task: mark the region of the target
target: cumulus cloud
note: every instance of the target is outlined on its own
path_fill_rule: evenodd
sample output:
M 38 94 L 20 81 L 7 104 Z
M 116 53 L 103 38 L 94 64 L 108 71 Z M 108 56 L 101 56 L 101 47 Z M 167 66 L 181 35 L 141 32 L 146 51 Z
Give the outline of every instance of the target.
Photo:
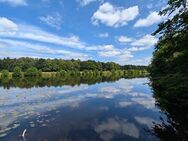
M 146 18 L 140 19 L 134 24 L 134 27 L 146 27 L 151 26 L 151 25 L 160 23 L 164 18 L 164 17 L 159 15 L 158 12 L 151 12 Z
M 128 48 L 124 49 L 131 52 L 141 51 L 149 49 L 155 45 L 157 43 L 158 39 L 155 37 L 148 34 L 142 37 L 137 39 L 124 36 L 122 36 L 116 37 L 119 42 L 119 43 L 123 44 L 126 43 L 130 43 L 128 44 L 133 47 Z
M 148 34 L 139 39 L 134 41 L 134 42 L 131 43 L 132 46 L 141 47 L 149 47 L 153 46 L 157 43 L 158 39 L 153 36 L 152 36 Z
M 132 53 L 126 49 L 120 49 L 114 48 L 113 50 L 103 51 L 99 51 L 98 54 L 100 57 L 110 58 L 114 60 L 116 62 L 122 65 L 129 61 L 130 59 L 134 57 Z
M 112 58 L 118 62 L 118 63 L 122 63 L 127 60 L 128 60 L 133 57 L 132 53 L 126 49 L 119 49 L 117 48 L 113 45 L 103 45 L 99 46 L 92 46 L 87 48 L 87 50 L 96 50 L 99 56 L 101 57 L 105 57 Z
M 0 0 L 0 3 L 7 3 L 12 6 L 26 6 L 27 5 L 27 1 L 25 0 Z
M 98 25 L 100 23 L 104 24 L 111 27 L 118 27 L 126 25 L 129 21 L 131 21 L 135 19 L 139 13 L 139 9 L 138 6 L 135 6 L 127 8 L 113 6 L 113 5 L 107 2 L 105 3 L 103 3 L 99 8 L 93 15 L 91 20 L 94 25 Z
M 149 57 L 144 57 L 138 58 L 134 58 L 128 61 L 130 62 L 127 63 L 131 64 L 136 65 L 149 65 L 151 62 L 151 56 Z
M 54 13 L 51 15 L 43 16 L 39 18 L 41 22 L 45 23 L 46 24 L 59 30 L 60 28 L 61 30 L 61 26 L 63 21 L 61 15 L 58 13 Z
M 102 51 L 98 53 L 100 55 L 98 56 L 107 57 L 114 57 L 121 54 L 121 52 L 116 50 L 113 50 L 109 51 Z
M 136 63 L 143 63 L 143 61 L 147 61 L 146 63 L 150 62 L 149 61 L 145 60 L 136 60 L 134 57 L 133 52 L 145 50 L 150 48 L 157 42 L 156 38 L 150 35 L 146 35 L 143 37 L 139 39 L 130 38 L 125 36 L 120 37 L 118 41 L 125 42 L 129 42 L 129 45 L 133 46 L 132 47 L 128 48 L 118 48 L 113 45 L 114 44 L 95 45 L 91 45 L 85 42 L 81 41 L 79 37 L 75 35 L 70 35 L 65 37 L 57 35 L 58 34 L 53 34 L 35 26 L 24 24 L 15 23 L 15 22 L 9 19 L 4 17 L 0 17 L 0 37 L 16 40 L 26 40 L 31 44 L 32 42 L 33 46 L 40 45 L 45 46 L 50 48 L 53 46 L 58 46 L 61 48 L 74 49 L 73 53 L 75 49 L 81 51 L 87 51 L 87 53 L 76 54 L 75 56 L 79 56 L 81 60 L 88 59 L 86 58 L 91 59 L 90 54 L 92 57 L 92 53 L 96 53 L 99 57 L 111 60 L 112 58 L 114 62 L 115 62 L 123 65 L 129 63 L 127 64 Z M 61 54 L 62 56 L 62 51 L 61 49 L 58 51 L 50 51 L 55 56 L 55 54 Z M 1 56 L 2 56 L 6 57 L 10 55 L 5 52 L 1 52 Z M 103 37 L 108 35 L 108 33 L 103 33 Z M 50 50 L 46 49 L 46 47 L 43 51 L 48 51 Z M 34 56 L 38 56 L 40 55 L 34 54 L 31 55 Z M 9 46 L 5 44 L 3 44 L 3 48 L 5 46 Z M 27 56 L 26 54 L 22 54 L 22 56 Z M 20 56 L 15 54 L 14 56 Z M 65 56 L 69 56 L 71 55 L 67 55 Z
M 138 39 L 122 36 L 116 37 L 119 42 L 120 42 L 121 40 L 122 44 L 127 42 L 131 47 L 129 48 L 118 48 L 113 45 L 109 45 L 91 46 L 86 49 L 89 50 L 97 51 L 97 52 L 100 57 L 110 58 L 114 60 L 116 62 L 123 65 L 127 63 L 130 64 L 139 65 L 147 65 L 150 63 L 151 59 L 151 57 L 135 58 L 133 54 L 134 52 L 143 51 L 149 49 L 155 45 L 157 43 L 158 39 L 148 34 Z
M 133 39 L 126 36 L 122 36 L 124 35 L 117 37 L 118 41 L 121 43 L 129 43 L 133 41 Z

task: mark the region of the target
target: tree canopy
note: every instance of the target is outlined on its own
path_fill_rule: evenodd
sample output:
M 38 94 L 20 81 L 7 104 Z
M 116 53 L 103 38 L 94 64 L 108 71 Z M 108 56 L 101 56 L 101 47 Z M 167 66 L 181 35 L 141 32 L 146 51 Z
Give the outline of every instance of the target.
M 168 5 L 165 9 L 160 12 L 161 15 L 168 15 L 169 19 L 165 21 L 160 24 L 159 25 L 158 29 L 154 32 L 154 35 L 158 34 L 160 35 L 160 39 L 158 43 L 155 48 L 151 65 L 151 76 L 155 77 L 159 76 L 163 76 L 178 73 L 187 73 L 188 71 L 188 47 L 188 16 L 188 10 L 186 4 L 186 0 L 168 0 Z
M 156 101 L 156 103 L 167 116 L 168 120 L 166 122 L 162 119 L 162 124 L 158 123 L 157 122 L 153 128 L 153 134 L 160 138 L 160 140 L 167 141 L 172 140 L 176 141 L 180 141 L 187 140 L 188 136 L 188 111 L 187 113 L 188 105 L 188 13 L 187 4 L 186 0 L 168 0 L 168 4 L 166 8 L 159 13 L 163 15 L 170 17 L 167 20 L 160 24 L 158 28 L 154 33 L 154 35 L 159 34 L 160 38 L 155 48 L 151 65 L 150 66 L 151 83 Z
M 13 72 L 15 67 L 18 67 L 24 72 L 28 69 L 32 67 L 34 67 L 44 72 L 55 72 L 63 70 L 68 71 L 77 71 L 92 70 L 105 71 L 110 70 L 108 71 L 117 70 L 123 69 L 126 70 L 130 69 L 143 70 L 147 68 L 146 66 L 140 66 L 128 65 L 122 66 L 116 63 L 112 62 L 106 62 L 108 63 L 101 62 L 97 62 L 92 60 L 84 61 L 77 60 L 71 59 L 73 60 L 54 59 L 45 59 L 41 58 L 37 59 L 31 58 L 26 57 L 28 58 L 18 58 L 12 59 L 8 58 L 0 59 L 0 70 L 6 69 L 11 72 Z

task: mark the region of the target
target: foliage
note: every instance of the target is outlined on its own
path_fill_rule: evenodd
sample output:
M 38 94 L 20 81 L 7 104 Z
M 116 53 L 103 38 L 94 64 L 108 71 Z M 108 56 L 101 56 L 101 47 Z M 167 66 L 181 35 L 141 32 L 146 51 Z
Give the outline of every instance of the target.
M 33 67 L 29 67 L 31 68 L 28 68 L 24 74 L 26 76 L 32 77 L 33 76 L 40 76 L 41 74 L 41 70 L 40 72 L 37 68 Z
M 1 71 L 1 77 L 4 78 L 9 77 L 9 71 L 5 69 Z
M 185 5 L 185 1 L 183 0 L 169 0 L 168 4 L 170 5 L 167 8 L 160 12 L 161 15 L 171 14 L 169 15 L 175 14 L 175 16 L 160 24 L 158 29 L 156 30 L 155 35 L 159 33 L 161 35 L 158 43 L 156 46 L 150 69 L 151 75 L 153 77 L 157 77 L 164 76 L 168 74 L 183 73 L 187 76 L 188 70 L 188 47 L 188 16 L 188 11 Z
M 70 77 L 71 73 L 73 73 L 73 72 L 62 71 L 63 73 L 63 77 L 59 76 L 59 72 L 42 72 L 41 76 L 35 77 L 16 77 L 10 78 L 12 77 L 0 79 L 0 86 L 2 86 L 7 89 L 11 87 L 29 88 L 34 87 L 56 86 L 72 85 L 73 86 L 83 84 L 89 84 L 89 85 L 102 82 L 112 82 L 120 79 L 121 78 L 130 78 L 141 77 L 145 77 L 145 75 L 144 74 L 140 75 L 129 75 L 123 71 L 119 70 L 121 71 L 113 71 L 115 72 L 109 71 L 88 71 L 80 72 L 77 75 L 78 72 L 74 72 L 75 75 Z
M 136 69 L 141 70 L 146 69 L 146 66 L 138 66 L 128 65 L 122 66 L 113 62 L 109 62 L 105 63 L 101 62 L 98 62 L 91 60 L 86 61 L 74 60 L 52 59 L 46 59 L 22 58 L 13 59 L 7 58 L 3 58 L 5 59 L 0 59 L 0 70 L 6 69 L 10 71 L 10 72 L 14 71 L 14 68 L 17 67 L 21 68 L 21 69 L 24 73 L 28 68 L 35 67 L 43 72 L 58 72 L 63 70 L 66 71 L 80 71 L 89 70 L 96 71 L 94 70 L 101 71 L 105 71 L 120 70 Z
M 156 99 L 157 104 L 161 109 L 168 117 L 167 123 L 163 120 L 162 124 L 156 124 L 153 128 L 153 133 L 162 140 L 166 141 L 170 140 L 179 141 L 187 140 L 188 136 L 188 113 L 186 109 L 188 109 L 188 47 L 188 10 L 186 6 L 186 0 L 168 0 L 168 6 L 164 10 L 159 13 L 162 15 L 169 15 L 170 17 L 168 20 L 160 24 L 158 29 L 154 33 L 154 35 L 158 34 L 160 35 L 160 39 L 158 43 L 155 48 L 151 65 L 150 65 L 149 69 L 151 77 L 151 84 L 153 88 L 154 95 Z
M 67 72 L 64 70 L 60 70 L 58 73 L 59 76 L 65 76 Z
M 22 72 L 21 68 L 17 67 L 15 67 L 13 71 L 13 77 L 21 77 L 22 76 Z

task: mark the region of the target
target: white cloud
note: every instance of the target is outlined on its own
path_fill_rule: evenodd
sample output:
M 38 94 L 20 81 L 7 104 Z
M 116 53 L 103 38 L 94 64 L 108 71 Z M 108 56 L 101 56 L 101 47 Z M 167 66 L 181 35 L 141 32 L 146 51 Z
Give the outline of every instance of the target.
M 109 44 L 110 45 L 99 45 L 87 47 L 86 50 L 91 51 L 111 51 L 115 49 L 115 47 L 114 46 Z
M 99 89 L 99 92 L 106 93 L 112 93 L 116 94 L 116 93 L 120 92 L 120 89 L 118 89 L 114 87 L 108 86 L 110 87 L 103 87 Z
M 146 27 L 151 26 L 151 25 L 160 23 L 164 18 L 164 17 L 159 15 L 158 12 L 151 12 L 147 17 L 143 19 L 139 19 L 134 25 L 134 27 Z
M 76 54 L 72 55 L 72 58 L 76 58 L 75 57 L 79 58 L 83 60 L 87 58 L 89 59 L 92 57 L 88 56 L 93 54 L 91 53 L 97 53 L 94 55 L 97 55 L 103 59 L 110 61 L 112 60 L 113 61 L 122 65 L 134 63 L 135 64 L 139 63 L 143 64 L 144 61 L 146 65 L 149 61 L 149 59 L 137 59 L 133 56 L 133 52 L 145 50 L 151 47 L 157 42 L 156 38 L 150 35 L 147 35 L 139 39 L 137 39 L 129 38 L 133 40 L 129 44 L 133 47 L 129 48 L 117 48 L 113 45 L 112 44 L 100 45 L 91 45 L 85 42 L 81 41 L 79 37 L 74 35 L 72 35 L 65 37 L 54 34 L 47 32 L 40 28 L 35 26 L 23 24 L 18 24 L 4 17 L 0 17 L 0 37 L 13 40 L 16 41 L 20 41 L 27 40 L 28 43 L 32 43 L 35 47 L 40 45 L 51 48 L 53 46 L 59 46 L 60 49 L 54 53 L 54 51 L 49 51 L 49 49 L 45 48 L 44 49 L 40 48 L 37 52 L 44 55 L 44 50 L 47 53 L 51 52 L 51 54 L 62 55 L 63 53 L 66 54 L 62 49 L 66 49 L 66 48 L 70 50 L 74 49 L 73 52 L 75 52 L 75 50 L 87 51 L 87 53 L 83 54 Z M 10 55 L 5 52 L 1 52 L 1 55 L 6 57 Z M 119 40 L 122 40 L 120 41 L 128 42 L 128 39 L 123 38 Z M 27 56 L 25 51 L 24 54 L 19 53 L 21 54 L 19 55 L 26 56 Z M 32 54 L 32 56 L 39 56 L 39 54 L 34 53 L 36 54 Z M 8 46 L 7 44 L 3 44 L 3 47 Z M 64 56 L 69 56 L 70 59 L 70 55 L 66 55 Z M 70 54 L 71 50 L 68 54 Z M 59 57 L 58 55 L 57 58 Z
M 0 37 L 6 37 L 18 39 L 24 39 L 36 41 L 42 42 L 49 43 L 57 45 L 66 46 L 71 48 L 82 49 L 86 48 L 86 46 L 84 42 L 80 41 L 79 37 L 75 36 L 76 35 L 72 35 L 69 37 L 63 37 L 53 34 L 50 33 L 45 31 L 40 28 L 33 26 L 29 25 L 17 24 L 13 22 L 6 18 L 2 17 L 0 18 L 4 20 L 2 21 L 7 21 L 9 24 L 10 22 L 10 27 L 13 27 L 11 28 L 7 27 L 6 22 L 1 22 L 0 23 L 0 28 L 1 26 L 5 28 L 4 32 L 0 32 Z M 15 30 L 17 31 L 14 31 Z
M 100 134 L 100 137 L 104 140 L 106 141 L 113 140 L 114 137 L 119 134 L 123 134 L 134 138 L 139 138 L 140 134 L 139 133 L 139 129 L 132 123 L 127 122 L 127 120 L 125 119 L 121 119 L 117 117 L 115 118 L 110 118 L 105 121 L 103 121 L 103 122 L 96 125 L 95 126 L 95 131 Z
M 97 11 L 93 14 L 92 18 L 92 22 L 94 25 L 98 25 L 100 23 L 104 24 L 111 27 L 118 27 L 123 26 L 127 24 L 127 22 L 131 21 L 135 19 L 139 13 L 139 9 L 138 6 L 135 6 L 127 8 L 128 9 L 121 7 L 116 7 L 111 4 L 107 2 L 103 4 L 102 4 Z
M 27 40 L 38 43 L 37 42 L 55 45 L 59 45 L 64 48 L 65 47 L 88 51 L 97 51 L 97 54 L 102 57 L 114 57 L 114 61 L 123 61 L 127 60 L 131 57 L 133 57 L 131 53 L 130 52 L 125 50 L 117 49 L 112 45 L 97 45 L 91 46 L 84 42 L 80 41 L 79 37 L 72 35 L 69 37 L 62 37 L 45 31 L 40 28 L 33 26 L 29 25 L 17 24 L 10 20 L 2 17 L 3 19 L 3 21 L 9 21 L 10 24 L 12 28 L 7 27 L 7 26 L 4 22 L 0 23 L 1 27 L 4 27 L 3 30 L 5 32 L 0 32 L 0 37 L 12 38 L 15 40 L 21 39 L 22 40 Z
M 133 103 L 134 102 L 126 101 L 122 101 L 118 103 L 119 105 L 119 107 L 124 108 L 125 108 L 132 105 Z
M 130 64 L 137 65 L 149 65 L 151 62 L 151 57 L 143 57 L 141 58 L 133 58 L 127 62 Z
M 133 59 L 133 57 L 132 53 L 125 48 L 126 49 L 118 49 L 114 47 L 108 50 L 103 50 L 98 52 L 98 55 L 101 57 L 109 58 L 114 59 L 112 60 L 122 65 L 126 63 L 126 61 L 129 61 L 132 57 Z
M 46 56 L 46 58 L 49 54 L 52 55 L 61 56 L 61 58 L 68 59 L 73 59 L 71 58 L 85 60 L 89 59 L 89 56 L 85 54 L 81 53 L 73 52 L 74 51 L 69 51 L 61 49 L 54 49 L 48 46 L 46 46 L 39 44 L 33 43 L 22 41 L 17 41 L 9 39 L 0 39 L 0 43 L 7 44 L 5 45 L 9 47 L 9 49 L 11 48 L 19 50 L 17 51 L 18 55 L 19 53 L 20 48 L 21 49 L 27 49 L 28 52 L 28 49 L 31 49 L 33 54 L 37 54 L 41 56 L 42 54 L 42 56 Z M 10 56 L 13 57 L 13 55 Z M 25 56 L 24 53 L 23 55 Z
M 98 1 L 96 0 L 78 0 L 78 2 L 79 2 L 81 6 L 86 6 L 93 2 Z
M 8 91 L 6 89 L 2 89 L 0 90 L 5 91 L 1 97 L 1 103 L 3 103 L 4 107 L 0 106 L 0 125 L 2 128 L 1 132 L 2 131 L 6 132 L 8 135 L 9 131 L 10 130 L 6 131 L 5 129 L 12 126 L 15 121 L 20 121 L 21 119 L 35 115 L 38 113 L 42 114 L 46 111 L 54 110 L 58 108 L 59 107 L 70 106 L 81 103 L 85 98 L 84 95 L 72 95 L 71 92 L 77 91 L 81 91 L 87 89 L 87 85 L 80 85 L 79 87 L 77 86 L 71 87 L 73 86 L 63 86 L 62 90 L 64 91 L 66 92 L 62 94 L 62 91 L 59 94 L 58 90 L 59 91 L 58 89 L 50 88 L 31 88 L 32 95 L 28 96 L 24 91 L 26 91 L 24 89 L 20 90 L 13 88 Z M 69 95 L 64 97 L 61 99 L 56 99 L 52 100 L 52 98 L 59 96 L 62 97 L 62 95 L 69 94 Z M 13 92 L 16 95 L 12 95 Z M 43 102 L 38 102 L 41 101 Z M 16 113 L 18 114 L 13 114 Z
M 117 37 L 119 42 L 122 43 L 129 43 L 133 41 L 133 39 L 126 36 L 122 36 L 124 35 Z
M 149 35 L 146 35 L 143 37 L 139 39 L 134 41 L 134 42 L 131 43 L 132 46 L 141 47 L 149 47 L 153 46 L 157 43 L 158 39 L 153 36 L 152 36 L 148 34 Z
M 122 50 L 120 55 L 115 58 L 117 59 L 115 59 L 119 64 L 123 65 L 129 63 L 129 61 L 133 58 L 134 60 L 133 56 L 134 57 L 132 53 L 126 50 Z
M 136 121 L 140 124 L 146 125 L 149 129 L 150 128 L 155 125 L 152 123 L 156 123 L 159 122 L 149 117 L 142 117 L 136 116 L 134 117 Z
M 102 51 L 98 53 L 100 55 L 98 56 L 107 57 L 114 57 L 121 54 L 121 52 L 116 50 L 113 50 L 109 51 Z
M 9 33 L 13 33 L 17 31 L 18 29 L 18 28 L 17 24 L 16 24 L 10 20 L 4 17 L 0 17 L 0 33 L 5 33 L 5 32 Z
M 125 61 L 133 57 L 133 56 L 130 51 L 129 51 L 126 49 L 118 49 L 116 48 L 112 45 L 101 45 L 103 46 L 98 46 L 88 47 L 87 50 L 93 50 L 98 51 L 98 55 L 102 57 L 115 58 L 113 59 L 119 63 L 122 61 Z
M 42 22 L 48 25 L 57 29 L 61 29 L 61 26 L 63 21 L 61 15 L 58 13 L 54 13 L 51 15 L 43 16 L 39 18 Z
M 105 32 L 107 33 L 103 33 L 99 34 L 99 37 L 102 38 L 108 38 L 109 37 L 109 33 Z
M 12 6 L 26 6 L 27 4 L 26 0 L 0 0 L 0 3 L 7 3 L 11 5 Z
M 155 108 L 155 99 L 151 97 L 135 97 L 130 99 L 132 100 L 132 101 L 143 106 L 147 109 L 149 109 L 154 110 Z

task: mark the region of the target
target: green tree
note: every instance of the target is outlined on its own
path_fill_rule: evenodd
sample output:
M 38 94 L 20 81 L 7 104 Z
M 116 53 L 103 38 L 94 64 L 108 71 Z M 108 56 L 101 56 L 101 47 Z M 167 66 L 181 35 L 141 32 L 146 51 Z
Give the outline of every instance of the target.
M 58 73 L 58 75 L 63 77 L 68 73 L 64 70 L 60 70 Z
M 158 34 L 160 37 L 159 41 L 156 46 L 153 56 L 152 62 L 149 68 L 150 73 L 151 77 L 151 83 L 156 101 L 157 104 L 161 109 L 168 117 L 167 124 L 163 120 L 162 124 L 156 124 L 153 129 L 153 133 L 161 139 L 159 140 L 167 141 L 171 140 L 176 141 L 182 141 L 187 140 L 188 136 L 188 124 L 187 126 L 188 120 L 188 113 L 186 110 L 188 107 L 188 61 L 188 10 L 186 0 L 168 0 L 168 5 L 164 10 L 160 12 L 160 15 L 172 16 L 169 19 L 160 24 L 158 29 L 154 33 L 154 35 Z
M 15 67 L 13 71 L 13 77 L 21 77 L 22 75 L 22 71 L 20 67 Z
M 4 78 L 9 77 L 9 71 L 5 69 L 1 71 L 1 77 Z
M 41 73 L 38 69 L 34 67 L 29 67 L 31 68 L 28 68 L 24 74 L 26 76 L 32 77 L 33 76 L 40 76 L 41 74 Z
M 160 39 L 155 49 L 154 54 L 150 68 L 151 76 L 155 77 L 178 73 L 183 73 L 187 74 L 188 70 L 188 47 L 187 49 L 188 43 L 188 10 L 186 6 L 186 0 L 169 0 L 167 8 L 160 12 L 160 15 L 168 15 L 172 16 L 174 14 L 173 18 L 170 18 L 166 21 L 160 24 L 158 29 L 154 32 L 154 35 L 159 34 L 160 34 Z

